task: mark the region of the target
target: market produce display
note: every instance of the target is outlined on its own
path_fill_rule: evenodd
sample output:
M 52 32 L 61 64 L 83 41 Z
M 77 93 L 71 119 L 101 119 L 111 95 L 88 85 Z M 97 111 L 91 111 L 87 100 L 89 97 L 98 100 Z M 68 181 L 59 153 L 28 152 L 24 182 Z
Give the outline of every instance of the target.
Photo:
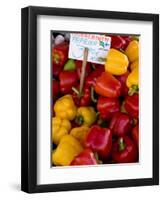
M 105 34 L 111 38 L 111 45 L 107 53 L 106 59 L 102 63 L 90 62 L 69 58 L 70 37 L 70 33 L 54 33 L 52 35 L 52 81 L 51 83 L 52 93 L 52 166 L 59 166 L 92 165 L 126 163 L 139 162 L 139 38 L 135 36 L 125 35 L 115 35 Z M 85 62 L 85 69 L 83 62 Z

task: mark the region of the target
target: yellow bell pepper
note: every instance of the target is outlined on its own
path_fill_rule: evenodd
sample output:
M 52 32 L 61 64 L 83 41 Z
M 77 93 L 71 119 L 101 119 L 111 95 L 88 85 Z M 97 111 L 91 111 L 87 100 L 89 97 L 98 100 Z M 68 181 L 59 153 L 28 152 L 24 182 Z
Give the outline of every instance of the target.
M 129 89 L 129 95 L 131 95 L 136 92 L 138 92 L 139 88 L 139 68 L 137 67 L 132 70 L 134 71 L 130 71 L 132 72 L 128 75 L 126 82 L 126 84 Z
M 68 134 L 71 129 L 71 125 L 70 121 L 66 119 L 62 119 L 59 117 L 53 117 L 52 120 L 52 139 L 54 143 L 54 144 L 58 145 L 58 144 L 60 140 L 64 135 Z
M 74 128 L 70 131 L 70 135 L 74 136 L 75 138 L 79 140 L 79 141 L 82 145 L 83 143 L 84 142 L 86 137 L 89 130 L 89 127 L 84 125 L 79 127 Z
M 71 95 L 66 95 L 62 97 L 57 100 L 54 106 L 55 115 L 58 117 L 62 118 L 60 119 L 64 119 L 73 120 L 75 118 L 77 109 L 74 103 Z
M 111 48 L 108 53 L 108 54 L 105 65 L 105 71 L 109 72 L 114 75 L 121 75 L 127 72 L 127 70 L 129 63 L 127 56 L 123 53 L 115 49 Z
M 61 138 L 60 142 L 57 147 L 52 153 L 52 161 L 54 165 L 59 166 L 66 166 L 70 165 L 71 162 L 74 158 L 76 156 L 82 152 L 83 150 L 83 148 L 79 141 L 71 135 L 66 135 Z
M 139 56 L 139 42 L 136 40 L 132 40 L 127 47 L 125 51 L 126 55 L 127 55 L 130 62 L 135 62 L 133 61 L 138 60 Z
M 85 125 L 89 127 L 90 126 L 96 121 L 96 113 L 94 108 L 92 107 L 79 107 L 77 111 L 76 120 L 77 124 L 81 125 Z
M 131 72 L 134 68 L 139 67 L 139 60 L 136 60 L 130 64 L 130 66 Z

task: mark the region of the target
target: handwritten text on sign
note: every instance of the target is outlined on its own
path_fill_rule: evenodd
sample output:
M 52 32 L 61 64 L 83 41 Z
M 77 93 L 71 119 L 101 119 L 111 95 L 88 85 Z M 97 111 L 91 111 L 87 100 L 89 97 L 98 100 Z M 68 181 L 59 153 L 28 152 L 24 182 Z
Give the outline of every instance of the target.
M 88 48 L 89 49 L 87 62 L 88 61 L 89 62 L 95 63 L 104 64 L 105 62 L 106 57 L 110 48 L 111 42 L 111 38 L 107 36 L 95 34 L 85 34 L 74 33 L 70 34 L 70 39 L 69 54 L 69 58 L 75 59 L 78 60 L 83 60 L 83 56 L 84 48 Z

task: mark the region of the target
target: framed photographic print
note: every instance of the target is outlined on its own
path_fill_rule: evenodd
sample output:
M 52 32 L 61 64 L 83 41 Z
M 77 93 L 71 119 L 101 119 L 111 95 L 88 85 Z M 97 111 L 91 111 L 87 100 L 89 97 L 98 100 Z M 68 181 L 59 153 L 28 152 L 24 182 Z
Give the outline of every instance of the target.
M 91 10 L 39 7 L 31 6 L 22 9 L 22 57 L 22 91 L 22 104 L 21 143 L 22 147 L 21 162 L 21 187 L 23 191 L 30 193 L 90 189 L 137 186 L 154 185 L 159 185 L 159 15 L 155 14 L 135 13 Z

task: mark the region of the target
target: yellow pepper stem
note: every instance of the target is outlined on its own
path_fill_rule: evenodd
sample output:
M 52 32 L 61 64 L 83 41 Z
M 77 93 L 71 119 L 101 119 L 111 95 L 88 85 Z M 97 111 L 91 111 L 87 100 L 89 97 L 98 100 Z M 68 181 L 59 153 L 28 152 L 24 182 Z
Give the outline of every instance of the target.
M 80 115 L 76 117 L 75 121 L 78 125 L 82 125 L 84 122 L 84 117 Z
M 138 85 L 132 85 L 129 90 L 128 93 L 129 96 L 131 96 L 135 93 L 138 93 L 139 92 L 139 88 Z

